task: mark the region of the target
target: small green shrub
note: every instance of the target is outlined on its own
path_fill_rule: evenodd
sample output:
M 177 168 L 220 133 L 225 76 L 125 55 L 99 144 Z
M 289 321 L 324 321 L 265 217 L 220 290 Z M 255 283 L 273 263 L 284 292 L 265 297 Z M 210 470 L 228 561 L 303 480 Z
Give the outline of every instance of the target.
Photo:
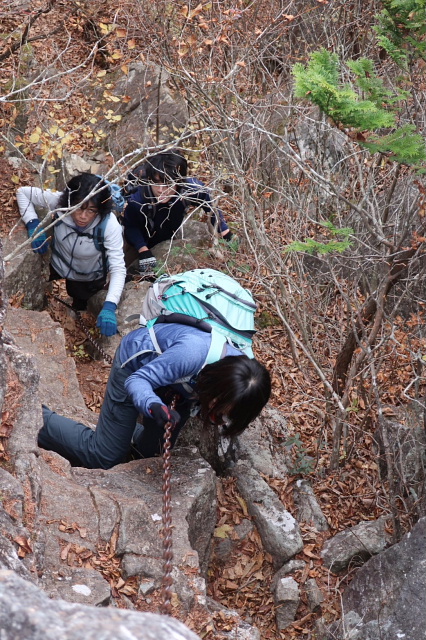
M 288 452 L 292 457 L 292 463 L 288 468 L 288 473 L 291 475 L 309 475 L 314 469 L 314 460 L 311 456 L 307 455 L 306 450 L 299 434 L 296 434 L 286 439 L 284 446 Z

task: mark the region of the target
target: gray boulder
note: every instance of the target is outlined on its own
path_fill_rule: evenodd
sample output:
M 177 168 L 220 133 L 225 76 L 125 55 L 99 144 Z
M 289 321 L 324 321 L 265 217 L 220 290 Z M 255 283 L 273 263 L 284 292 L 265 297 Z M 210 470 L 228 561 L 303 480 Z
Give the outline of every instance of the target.
M 232 459 L 245 461 L 260 473 L 277 478 L 285 478 L 289 472 L 286 462 L 286 452 L 283 446 L 277 442 L 277 434 L 283 441 L 288 435 L 288 429 L 286 421 L 282 413 L 272 407 L 267 406 L 256 420 L 241 434 L 236 438 L 232 445 L 235 449 L 231 453 Z
M 334 573 L 338 574 L 346 570 L 351 563 L 358 565 L 363 563 L 373 555 L 380 553 L 387 545 L 389 541 L 385 531 L 386 517 L 382 517 L 375 521 L 368 521 L 362 522 L 346 530 L 339 533 L 325 542 L 321 555 L 325 565 Z
M 315 579 L 311 578 L 306 581 L 306 592 L 307 596 L 308 604 L 310 611 L 316 612 L 320 610 L 322 603 L 324 600 L 324 596 Z
M 53 321 L 46 311 L 40 312 L 26 310 L 21 308 L 17 309 L 8 307 L 5 326 L 17 347 L 9 346 L 8 352 L 21 355 L 15 356 L 21 361 L 24 353 L 31 356 L 37 379 L 37 392 L 41 403 L 53 408 L 59 413 L 71 418 L 80 420 L 84 423 L 95 425 L 97 421 L 97 415 L 87 409 L 79 387 L 74 360 L 67 355 L 63 330 L 59 324 Z M 34 410 L 32 422 L 34 445 L 36 441 L 36 434 L 41 425 L 41 408 L 38 402 L 38 408 Z M 14 429 L 12 442 L 23 435 L 26 431 Z
M 8 299 L 14 300 L 28 308 L 39 310 L 43 308 L 45 291 L 46 291 L 49 269 L 49 253 L 42 255 L 37 254 L 32 251 L 29 243 L 4 264 L 4 292 Z M 10 256 L 29 238 L 23 223 L 19 221 L 12 229 L 4 242 L 3 252 L 5 256 Z
M 301 159 L 305 161 L 320 162 L 326 171 L 326 175 L 335 172 L 340 162 L 344 159 L 348 144 L 346 135 L 330 125 L 326 118 L 322 117 L 317 108 L 313 108 L 311 113 L 302 115 L 297 122 L 295 129 L 294 136 L 297 141 L 299 151 Z
M 7 640 L 82 640 L 127 640 L 131 638 L 135 640 L 195 640 L 199 637 L 184 625 L 173 618 L 146 613 L 91 607 L 62 600 L 52 600 L 36 586 L 24 580 L 11 571 L 0 572 L 0 624 L 2 639 Z
M 358 571 L 343 595 L 343 617 L 338 629 L 335 624 L 330 631 L 330 637 L 342 639 L 361 640 L 393 640 L 397 639 L 418 640 L 425 637 L 426 621 L 425 593 L 426 589 L 426 518 L 422 518 L 398 543 L 372 558 Z
M 426 506 L 424 492 L 424 483 L 426 460 L 426 435 L 424 427 L 424 420 L 422 403 L 414 401 L 408 405 L 400 408 L 391 407 L 391 410 L 396 414 L 394 419 L 384 419 L 381 429 L 376 430 L 375 438 L 379 451 L 379 467 L 382 478 L 386 481 L 388 474 L 388 458 L 385 453 L 385 440 L 389 448 L 393 479 L 395 486 L 394 491 L 399 495 L 403 496 L 409 511 L 417 512 L 419 517 L 426 515 Z
M 291 559 L 282 566 L 277 572 L 274 576 L 273 581 L 274 582 L 279 579 L 295 572 L 303 570 L 306 566 L 305 561 L 297 559 Z
M 105 124 L 109 134 L 105 139 L 108 143 L 108 147 L 114 156 L 118 158 L 139 148 L 146 149 L 154 144 L 158 125 L 160 132 L 159 143 L 169 142 L 176 138 L 186 125 L 188 120 L 188 111 L 185 100 L 174 88 L 170 80 L 170 74 L 164 69 L 153 63 L 146 64 L 136 62 L 129 65 L 129 72 L 126 76 L 120 72 L 109 76 L 106 81 L 108 85 L 107 93 L 120 98 L 120 102 L 108 102 L 108 107 L 114 111 L 114 116 L 121 116 L 121 120 L 115 123 L 111 120 Z M 95 99 L 97 103 L 105 98 L 105 86 Z M 121 100 L 122 96 L 126 96 L 125 100 Z
M 325 531 L 329 528 L 326 518 L 323 513 L 315 496 L 313 489 L 307 480 L 302 479 L 298 479 L 295 484 L 294 491 L 294 498 L 297 509 L 297 518 L 299 522 L 309 523 L 318 531 Z
M 162 459 L 141 460 L 118 466 L 108 471 L 73 468 L 56 454 L 44 451 L 39 460 L 41 480 L 41 501 L 43 505 L 41 524 L 44 553 L 44 570 L 42 580 L 49 592 L 63 588 L 62 580 L 66 564 L 74 568 L 79 566 L 83 556 L 96 554 L 99 543 L 108 545 L 111 551 L 122 559 L 123 577 L 127 579 L 132 576 L 155 579 L 157 589 L 162 577 L 161 545 Z M 205 584 L 184 575 L 189 561 L 192 569 L 205 571 L 215 522 L 215 486 L 214 475 L 207 463 L 189 451 L 178 450 L 173 454 L 172 504 L 174 567 L 174 590 L 185 608 L 190 608 L 195 591 L 205 595 Z M 74 581 L 75 576 L 67 574 Z M 98 597 L 94 590 L 93 597 Z
M 296 612 L 300 602 L 300 595 L 298 583 L 291 577 L 284 577 L 276 580 L 273 592 L 274 600 L 276 607 L 276 620 L 278 629 L 282 630 L 288 627 L 295 619 Z
M 101 175 L 106 173 L 107 167 L 103 168 L 101 164 L 94 159 L 90 158 L 87 154 L 75 154 L 64 151 L 60 168 L 60 172 L 56 175 L 55 186 L 57 190 L 62 190 L 70 179 L 74 176 L 80 173 L 87 172 Z M 110 177 L 111 181 L 114 178 Z
M 247 463 L 240 462 L 235 465 L 233 472 L 237 479 L 238 488 L 247 505 L 249 512 L 253 516 L 265 550 L 273 556 L 274 566 L 278 567 L 302 550 L 303 543 L 299 527 L 295 519 L 286 509 L 275 493 L 261 477 L 256 470 L 252 469 Z

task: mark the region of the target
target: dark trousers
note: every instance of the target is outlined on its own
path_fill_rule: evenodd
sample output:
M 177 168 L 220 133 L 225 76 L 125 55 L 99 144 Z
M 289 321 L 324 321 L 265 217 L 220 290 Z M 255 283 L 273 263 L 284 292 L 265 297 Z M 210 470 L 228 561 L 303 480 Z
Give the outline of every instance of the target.
M 164 429 L 158 427 L 153 419 L 144 416 L 142 425 L 137 423 L 139 413 L 131 401 L 124 387 L 124 382 L 131 372 L 122 367 L 117 351 L 115 355 L 96 429 L 94 430 L 78 422 L 59 415 L 43 406 L 43 417 L 44 425 L 38 434 L 38 443 L 41 448 L 55 451 L 70 461 L 72 465 L 90 468 L 100 468 L 107 469 L 128 460 L 131 452 L 133 457 L 151 457 L 161 452 L 164 435 Z M 179 399 L 176 405 L 176 409 L 182 418 L 173 431 L 171 441 L 173 446 L 180 431 L 189 417 L 191 402 L 186 399 Z M 168 403 L 173 393 L 169 387 L 155 390 L 164 403 Z
M 96 293 L 100 290 L 103 289 L 106 283 L 106 277 L 91 281 L 79 281 L 66 279 L 66 289 L 69 296 L 73 298 L 73 308 L 79 311 L 84 311 L 87 307 L 87 301 Z M 61 275 L 57 273 L 55 269 L 50 264 L 50 272 L 49 281 L 64 279 Z

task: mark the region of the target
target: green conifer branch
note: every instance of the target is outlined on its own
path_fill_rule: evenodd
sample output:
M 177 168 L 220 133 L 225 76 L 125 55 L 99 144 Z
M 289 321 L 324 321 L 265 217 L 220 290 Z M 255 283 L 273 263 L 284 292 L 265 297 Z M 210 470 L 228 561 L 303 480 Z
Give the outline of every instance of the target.
M 285 253 L 298 252 L 306 253 L 311 255 L 316 254 L 324 255 L 334 253 L 332 252 L 342 253 L 352 245 L 352 242 L 349 237 L 354 234 L 354 230 L 349 227 L 338 228 L 330 221 L 323 221 L 318 223 L 329 230 L 332 235 L 337 236 L 341 236 L 343 240 L 331 240 L 327 242 L 320 242 L 308 237 L 303 241 L 295 241 L 286 246 L 284 250 Z
M 407 97 L 407 92 L 387 89 L 377 75 L 372 61 L 364 58 L 356 61 L 350 61 L 345 64 L 354 73 L 354 87 L 340 81 L 340 63 L 337 54 L 322 49 L 312 54 L 307 65 L 298 63 L 293 66 L 292 72 L 295 79 L 295 97 L 306 99 L 315 104 L 341 129 L 350 129 L 353 137 L 363 146 L 373 153 L 377 152 L 384 153 L 391 159 L 403 164 L 419 167 L 426 159 L 425 142 L 411 124 L 397 128 L 398 103 Z M 393 129 L 393 131 L 380 134 L 376 131 L 385 129 Z M 366 99 L 357 93 L 356 88 L 360 90 Z
M 377 17 L 378 25 L 374 27 L 378 37 L 378 43 L 400 67 L 407 68 L 417 58 L 426 59 L 426 43 L 425 39 L 426 29 L 426 0 L 382 0 L 384 8 Z
M 373 153 L 379 152 L 389 155 L 394 160 L 402 164 L 420 165 L 424 163 L 426 159 L 426 151 L 423 139 L 421 135 L 415 133 L 415 125 L 406 125 L 387 135 L 379 136 L 375 134 L 369 135 L 368 142 L 359 143 Z

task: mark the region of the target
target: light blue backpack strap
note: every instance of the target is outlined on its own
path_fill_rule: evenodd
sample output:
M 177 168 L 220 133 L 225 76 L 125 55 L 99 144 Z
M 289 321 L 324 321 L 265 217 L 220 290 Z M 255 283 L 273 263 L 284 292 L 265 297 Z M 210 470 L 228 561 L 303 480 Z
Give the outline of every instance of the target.
M 225 337 L 217 333 L 213 329 L 211 333 L 211 341 L 208 353 L 204 362 L 201 369 L 208 364 L 211 364 L 218 361 L 225 355 L 226 349 L 226 345 L 227 341 Z M 189 376 L 187 377 L 181 378 L 175 381 L 175 384 L 181 384 L 187 392 L 192 393 L 193 391 L 192 387 L 188 383 L 193 376 Z
M 227 342 L 226 337 L 215 331 L 213 326 L 211 334 L 211 342 L 207 356 L 205 362 L 203 366 L 214 363 L 220 360 L 223 356 L 225 346 Z
M 247 356 L 248 358 L 253 359 L 254 359 L 254 354 L 251 346 L 247 345 L 249 346 L 243 347 L 239 347 L 243 354 Z
M 140 351 L 133 355 L 129 358 L 123 363 L 122 363 L 120 368 L 124 368 L 126 364 L 127 364 L 131 361 L 139 356 L 144 354 L 147 353 L 154 353 L 154 351 L 149 349 L 145 349 L 145 350 Z
M 228 343 L 235 348 L 237 348 L 245 355 L 251 359 L 255 358 L 250 345 L 242 346 L 243 345 L 236 346 L 229 337 L 224 336 L 220 331 L 216 331 L 214 326 L 211 333 L 212 338 L 211 343 L 204 366 L 216 362 L 224 357 L 226 352 L 225 348 Z
M 214 328 L 211 333 L 211 343 L 204 363 L 202 368 L 207 365 L 218 361 L 223 358 L 226 352 L 226 347 L 227 341 L 225 337 L 214 331 Z M 176 381 L 177 384 L 181 384 L 187 392 L 192 393 L 193 391 L 192 387 L 188 383 L 192 376 L 188 376 L 188 377 L 180 379 Z
M 155 332 L 153 326 L 149 326 L 148 328 L 150 336 L 156 352 L 159 355 L 163 354 L 162 353 L 161 349 L 158 343 Z
M 129 358 L 123 363 L 122 362 L 121 368 L 123 368 L 127 363 L 131 361 L 137 357 L 146 353 L 155 353 L 160 356 L 162 353 L 161 349 L 158 343 L 153 327 L 149 327 L 149 333 L 155 350 L 148 349 L 142 350 L 133 355 Z

